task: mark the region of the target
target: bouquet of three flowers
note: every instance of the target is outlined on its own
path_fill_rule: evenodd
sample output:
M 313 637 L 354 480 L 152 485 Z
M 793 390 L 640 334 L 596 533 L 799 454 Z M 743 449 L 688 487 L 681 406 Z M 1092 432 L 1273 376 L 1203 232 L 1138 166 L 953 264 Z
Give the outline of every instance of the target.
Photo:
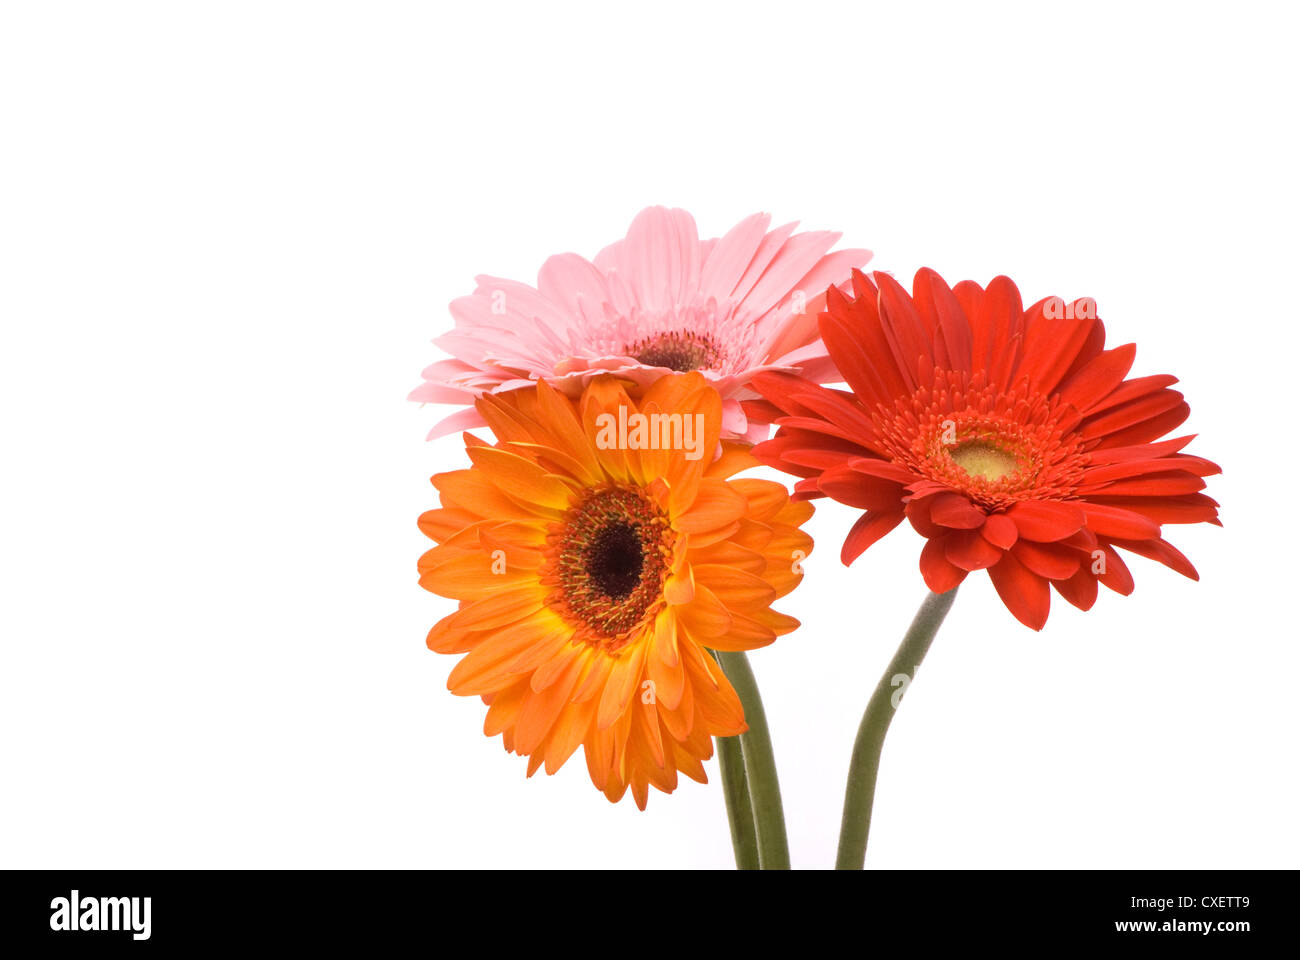
M 717 239 L 701 240 L 685 211 L 650 208 L 592 260 L 565 253 L 545 261 L 535 286 L 482 276 L 474 293 L 451 303 L 455 327 L 434 341 L 451 356 L 430 366 L 410 399 L 460 405 L 430 436 L 464 430 L 467 466 L 432 477 L 442 505 L 420 517 L 420 528 L 437 544 L 419 560 L 420 585 L 459 604 L 428 635 L 431 650 L 461 656 L 447 683 L 452 692 L 484 699 L 485 733 L 551 774 L 582 747 L 592 783 L 614 802 L 629 792 L 643 810 L 651 787 L 670 794 L 682 774 L 701 783 L 716 744 L 738 867 L 789 866 L 779 786 L 760 696 L 744 654 L 800 627 L 772 604 L 798 586 L 813 541 L 801 528 L 823 496 L 862 510 L 841 544 L 845 565 L 906 520 L 924 539 L 919 571 L 931 592 L 895 658 L 910 669 L 920 661 L 966 575 L 984 569 L 1011 614 L 1034 630 L 1045 626 L 1052 591 L 1084 610 L 1096 601 L 1099 585 L 1127 595 L 1134 582 L 1121 553 L 1147 557 L 1195 579 L 1195 568 L 1162 536 L 1165 524 L 1217 522 L 1217 504 L 1201 492 L 1215 464 L 1182 451 L 1191 438 L 1164 439 L 1190 412 L 1171 376 L 1129 378 L 1135 346 L 1109 347 L 1093 302 L 1046 298 L 1026 307 L 1010 279 L 949 285 L 928 268 L 916 273 L 910 292 L 887 273 L 863 274 L 868 250 L 831 250 L 839 235 L 778 227 L 756 214 Z M 894 710 L 890 667 L 867 706 L 852 757 L 838 865 L 862 867 L 879 753 Z M 761 463 L 794 475 L 794 488 L 743 474 Z

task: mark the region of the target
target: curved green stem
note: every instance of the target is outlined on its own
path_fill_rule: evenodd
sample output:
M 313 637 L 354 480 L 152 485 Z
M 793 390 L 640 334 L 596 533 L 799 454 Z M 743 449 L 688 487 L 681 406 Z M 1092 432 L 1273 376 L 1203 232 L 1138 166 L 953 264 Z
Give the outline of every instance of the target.
M 951 607 L 957 592 L 955 588 L 943 594 L 930 593 L 923 602 L 897 651 L 882 676 L 866 707 L 854 745 L 846 790 L 836 869 L 863 869 L 875 788 L 881 752 L 886 734 L 906 686 L 925 657 L 937 631 Z M 896 701 L 894 692 L 901 684 Z
M 716 742 L 727 814 L 737 870 L 759 870 L 759 862 L 756 831 L 751 800 L 747 783 L 742 748 L 739 737 L 716 737 Z
M 718 659 L 741 700 L 749 730 L 740 737 L 757 838 L 759 864 L 761 869 L 790 869 L 789 852 L 777 771 L 765 714 L 753 672 L 744 653 L 718 651 Z

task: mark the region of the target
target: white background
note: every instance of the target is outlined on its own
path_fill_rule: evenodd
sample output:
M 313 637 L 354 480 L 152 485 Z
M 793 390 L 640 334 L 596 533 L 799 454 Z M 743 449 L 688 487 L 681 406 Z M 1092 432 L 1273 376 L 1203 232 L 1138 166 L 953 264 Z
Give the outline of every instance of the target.
M 980 575 L 963 590 L 886 744 L 868 862 L 875 867 L 1299 867 L 1295 599 L 1296 231 L 1295 24 L 1286 5 L 593 4 L 226 3 L 6 4 L 0 17 L 0 372 L 4 468 L 0 478 L 0 865 L 9 867 L 448 866 L 726 867 L 731 858 L 719 786 L 688 783 L 642 812 L 596 793 L 578 756 L 549 779 L 481 735 L 484 706 L 444 690 L 454 660 L 426 650 L 425 632 L 451 605 L 416 587 L 417 514 L 435 504 L 427 476 L 464 462 L 458 439 L 422 441 L 438 412 L 403 401 L 476 272 L 532 280 L 545 255 L 569 249 L 592 256 L 650 203 L 686 206 L 710 237 L 758 209 L 844 235 L 901 277 L 929 264 L 953 281 L 1011 274 L 1028 298 L 1095 296 L 1113 343 L 1138 342 L 1136 375 L 1175 372 L 1192 404 L 1193 451 L 1225 466 L 1211 484 L 1226 526 L 1169 529 L 1203 574 L 1198 584 L 1136 558 L 1137 592 L 1079 613 L 1058 600 L 1041 635 L 1019 626 Z M 830 504 L 811 521 L 817 544 L 805 583 L 783 606 L 806 626 L 753 657 L 774 730 L 795 866 L 831 863 L 849 750 L 864 702 L 923 595 L 916 536 L 903 528 L 846 570 L 837 549 L 854 513 Z

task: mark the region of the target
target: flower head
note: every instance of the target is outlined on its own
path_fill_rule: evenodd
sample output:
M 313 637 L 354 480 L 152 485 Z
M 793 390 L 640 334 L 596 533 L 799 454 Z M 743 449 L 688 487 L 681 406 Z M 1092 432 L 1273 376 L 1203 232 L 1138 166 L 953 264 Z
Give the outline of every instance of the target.
M 1049 617 L 1050 586 L 1075 606 L 1089 610 L 1101 584 L 1126 595 L 1134 583 L 1119 549 L 1151 558 L 1195 580 L 1193 565 L 1161 536 L 1163 524 L 1217 522 L 1217 503 L 1201 492 L 1217 465 L 1180 452 L 1192 438 L 1159 440 L 1185 420 L 1190 410 L 1170 375 L 1125 379 L 1136 356 L 1133 343 L 1105 350 L 1105 330 L 1092 301 L 1047 298 L 1024 310 L 1016 285 L 1001 276 L 984 288 L 968 280 L 950 288 L 933 270 L 917 272 L 911 295 L 889 275 L 853 273 L 853 299 L 833 289 L 819 321 L 822 338 L 851 392 L 828 389 L 787 374 L 765 373 L 754 379 L 765 413 L 780 426 L 776 435 L 753 450 L 759 460 L 799 476 L 795 498 L 829 497 L 864 511 L 843 543 L 842 559 L 847 565 L 906 518 L 927 541 L 919 561 L 929 589 L 942 593 L 954 588 L 972 571 L 986 569 L 1002 601 L 1022 623 L 1039 630 Z
M 606 247 L 591 262 L 572 252 L 549 257 L 540 270 L 537 286 L 488 276 L 478 276 L 475 293 L 450 303 L 456 327 L 433 341 L 453 357 L 428 366 L 410 400 L 467 405 L 482 394 L 508 391 L 544 379 L 573 399 L 593 377 L 610 372 L 629 382 L 634 394 L 668 372 L 700 371 L 723 397 L 723 438 L 760 439 L 767 426 L 748 422 L 738 401 L 756 396 L 746 387 L 755 372 L 770 369 L 796 370 L 818 383 L 834 373 L 817 338 L 816 317 L 822 291 L 830 284 L 847 283 L 849 268 L 865 264 L 872 254 L 864 249 L 827 252 L 840 236 L 829 232 L 794 233 L 795 223 L 768 230 L 770 216 L 758 213 L 742 221 L 721 238 L 700 241 L 693 218 L 685 210 L 650 207 L 636 216 L 625 238 Z M 483 424 L 472 407 L 443 419 L 429 438 Z
M 667 793 L 675 788 L 679 772 L 703 783 L 714 736 L 732 736 L 747 730 L 740 700 L 709 651 L 759 648 L 797 627 L 797 620 L 771 610 L 771 603 L 797 586 L 813 542 L 797 528 L 812 514 L 811 504 L 792 502 L 783 485 L 759 479 L 728 479 L 756 462 L 742 444 L 719 442 L 721 398 L 700 373 L 662 377 L 636 402 L 613 377 L 594 378 L 575 401 L 546 385 L 480 398 L 477 408 L 498 439 L 494 446 L 466 435 L 472 468 L 434 475 L 442 506 L 421 516 L 420 528 L 438 544 L 419 560 L 421 586 L 459 602 L 459 609 L 433 627 L 427 643 L 436 652 L 463 654 L 447 684 L 458 695 L 479 695 L 489 705 L 484 732 L 502 735 L 507 750 L 529 757 L 529 776 L 544 764 L 551 774 L 582 744 L 592 782 L 615 802 L 629 789 L 642 809 L 651 785 Z

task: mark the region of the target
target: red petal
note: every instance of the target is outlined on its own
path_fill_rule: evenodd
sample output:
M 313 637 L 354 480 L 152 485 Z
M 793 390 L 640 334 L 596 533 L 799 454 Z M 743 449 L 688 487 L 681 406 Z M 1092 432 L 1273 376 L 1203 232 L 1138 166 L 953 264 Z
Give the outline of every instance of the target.
M 969 321 L 960 303 L 940 275 L 928 268 L 923 268 L 916 273 L 913 284 L 913 294 L 916 308 L 935 332 L 936 350 L 935 361 L 945 368 L 969 373 L 971 369 L 972 336 Z
M 1010 548 L 1018 538 L 1018 530 L 1014 521 L 1004 514 L 994 514 L 987 517 L 981 532 L 985 539 L 994 545 L 1004 550 Z
M 1014 283 L 1004 275 L 991 280 L 981 299 L 978 314 L 966 311 L 971 320 L 973 343 L 973 372 L 987 371 L 989 384 L 1005 388 L 1020 363 L 1024 330 L 1024 312 L 1022 299 Z M 960 300 L 971 293 L 968 288 L 953 292 Z
M 918 386 L 915 372 L 918 367 L 918 357 L 923 368 L 930 369 L 935 365 L 929 337 L 908 293 L 892 276 L 876 271 L 873 275 L 878 287 L 882 326 L 892 355 L 908 387 L 914 389 Z
M 1191 411 L 1189 405 L 1181 400 L 1181 394 L 1176 391 L 1168 390 L 1107 413 L 1085 423 L 1078 429 L 1084 440 L 1104 438 L 1106 443 L 1115 446 L 1147 442 L 1163 436 L 1183 423 Z
M 1104 438 L 1104 443 L 1113 445 L 1145 443 L 1155 440 L 1176 429 L 1184 423 L 1190 414 L 1190 406 L 1183 402 L 1159 415 L 1127 428 L 1110 434 Z
M 975 530 L 983 526 L 985 519 L 985 514 L 971 504 L 967 497 L 954 493 L 937 495 L 930 502 L 929 518 L 935 523 L 946 527 L 962 529 Z
M 1133 510 L 1156 524 L 1209 522 L 1218 525 L 1218 502 L 1203 494 L 1195 493 L 1181 496 L 1111 498 L 1099 496 L 1095 498 L 1098 505 L 1104 504 L 1116 508 Z M 1126 539 L 1147 539 L 1143 536 L 1117 533 L 1111 536 Z
M 1024 355 L 1018 371 L 1028 376 L 1032 385 L 1045 395 L 1055 392 L 1062 379 L 1075 361 L 1086 342 L 1095 322 L 1095 317 L 1082 317 L 1048 318 L 1043 311 L 1043 300 L 1026 310 L 1027 326 L 1024 342 Z
M 1080 568 L 1079 555 L 1074 551 L 1054 545 L 1045 545 L 1022 539 L 1013 549 L 1014 554 L 1031 572 L 1051 580 L 1063 580 L 1073 576 Z
M 1106 336 L 1103 322 L 1098 318 L 1093 320 L 1091 329 L 1074 362 L 1061 379 L 1062 384 L 1069 382 L 1082 368 L 1100 355 L 1105 345 Z M 1081 313 L 1080 306 L 1084 301 L 1078 300 L 1074 304 L 1076 316 Z M 1091 308 L 1095 313 L 1095 303 Z
M 1006 553 L 998 564 L 989 569 L 989 575 L 999 595 L 1009 610 L 1019 621 L 1035 630 L 1039 630 L 1045 625 L 1050 608 L 1050 593 L 1047 580 L 1031 572 L 1010 553 Z
M 845 465 L 847 459 L 853 455 L 834 450 L 791 447 L 783 450 L 779 456 L 779 464 L 759 457 L 762 461 L 794 475 L 811 477 L 822 471 Z M 768 453 L 774 448 L 769 448 Z M 764 441 L 770 443 L 775 441 Z
M 930 520 L 929 513 L 930 504 L 936 495 L 914 497 L 905 504 L 905 514 L 915 530 L 922 536 L 928 539 L 944 536 L 949 532 L 947 528 L 941 527 Z
M 1164 472 L 1100 483 L 1089 482 L 1077 488 L 1076 493 L 1083 495 L 1094 494 L 1105 497 L 1169 497 L 1195 493 L 1205 488 L 1205 481 L 1195 474 L 1179 470 Z
M 870 452 L 854 441 L 828 436 L 822 433 L 782 426 L 774 438 L 761 442 L 753 447 L 751 452 L 764 463 L 784 469 L 780 464 L 781 458 L 792 457 L 789 462 L 796 465 L 803 460 L 794 460 L 792 455 L 799 451 L 826 453 L 841 453 L 844 458 L 866 457 Z
M 792 392 L 791 397 L 812 415 L 820 417 L 840 428 L 843 433 L 868 444 L 878 436 L 877 429 L 859 401 L 851 399 L 845 394 L 812 384 L 807 385 Z
M 818 482 L 818 488 L 833 499 L 859 509 L 879 511 L 896 511 L 902 513 L 902 487 L 897 483 L 869 476 L 843 465 L 824 472 Z
M 869 547 L 896 527 L 902 522 L 904 514 L 900 511 L 891 513 L 864 513 L 851 527 L 842 546 L 841 559 L 844 565 L 849 565 Z
M 1089 569 L 1095 571 L 1099 581 L 1110 589 L 1125 596 L 1131 594 L 1134 588 L 1134 582 L 1131 573 L 1118 553 L 1109 544 L 1101 544 L 1099 548 L 1103 553 L 1103 557 L 1094 559 Z M 1097 570 L 1099 559 L 1101 563 L 1101 569 Z
M 1184 470 L 1203 477 L 1222 473 L 1222 469 L 1218 464 L 1198 456 L 1179 454 L 1164 459 L 1174 468 Z
M 1195 434 L 1156 443 L 1147 443 L 1124 446 L 1116 446 L 1105 441 L 1087 454 L 1093 464 L 1114 464 L 1136 460 L 1142 460 L 1166 457 L 1179 451 L 1194 439 Z
M 1160 531 L 1158 523 L 1139 513 L 1119 507 L 1088 502 L 1084 506 L 1088 529 L 1102 537 L 1135 540 L 1158 538 Z
M 1056 541 L 1071 536 L 1085 525 L 1085 515 L 1079 504 L 1060 501 L 1024 501 L 1014 505 L 1006 514 L 1016 525 L 1020 536 L 1026 539 L 1042 542 Z
M 1134 542 L 1116 541 L 1114 545 L 1161 563 L 1193 580 L 1199 580 L 1199 574 L 1189 560 L 1179 551 L 1166 541 L 1160 539 Z
M 897 368 L 878 311 L 878 290 L 865 275 L 856 269 L 851 272 L 855 299 L 851 302 L 835 289 L 828 290 L 828 312 L 821 315 L 823 340 L 836 363 L 841 352 L 849 353 L 848 365 L 866 376 L 867 393 L 863 393 L 860 386 L 846 380 L 864 402 L 874 399 L 890 403 L 894 397 L 908 393 L 911 388 Z
M 1178 378 L 1171 375 L 1156 375 L 1125 380 L 1113 391 L 1095 404 L 1089 414 L 1095 414 L 1156 393 L 1178 382 Z
M 987 541 L 979 532 L 971 530 L 955 532 L 944 539 L 946 557 L 952 564 L 969 571 L 988 568 L 1000 560 L 1004 551 Z
M 1063 385 L 1060 392 L 1061 399 L 1073 405 L 1085 415 L 1094 404 L 1118 387 L 1130 370 L 1135 358 L 1136 348 L 1135 344 L 1127 344 L 1104 352 L 1086 364 Z
M 886 402 L 891 395 L 891 381 L 887 373 L 880 371 L 867 349 L 861 329 L 846 316 L 833 313 L 823 313 L 819 319 L 819 331 L 828 353 L 844 380 L 857 396 L 865 402 Z
M 1087 611 L 1094 605 L 1098 594 L 1098 582 L 1088 569 L 1081 569 L 1068 579 L 1052 581 L 1052 585 L 1063 598 L 1080 609 Z
M 864 274 L 861 270 L 855 267 L 851 271 L 851 284 L 854 298 L 858 301 L 874 306 L 878 298 L 878 289 L 869 277 Z
M 847 465 L 856 471 L 903 485 L 908 484 L 916 479 L 916 475 L 907 469 L 891 462 L 873 458 L 859 457 L 850 460 Z
M 959 585 L 966 578 L 966 571 L 956 566 L 947 559 L 944 538 L 928 540 L 920 555 L 920 570 L 928 588 L 935 593 L 945 593 Z
M 827 496 L 820 490 L 820 476 L 814 476 L 799 480 L 794 484 L 792 500 L 807 500 Z
M 1197 476 L 1206 476 L 1220 472 L 1218 466 L 1201 458 L 1181 455 L 1149 459 L 1135 459 L 1089 467 L 1085 470 L 1084 483 L 1088 485 L 1100 484 L 1129 478 L 1174 471 L 1178 471 Z

